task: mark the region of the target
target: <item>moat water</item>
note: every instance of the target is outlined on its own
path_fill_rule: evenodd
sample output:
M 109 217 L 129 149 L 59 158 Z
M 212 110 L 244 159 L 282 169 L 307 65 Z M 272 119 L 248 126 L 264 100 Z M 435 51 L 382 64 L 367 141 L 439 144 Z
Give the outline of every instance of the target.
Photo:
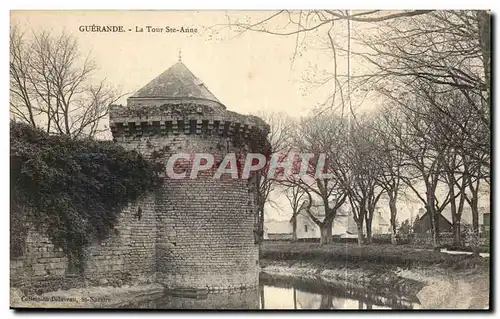
M 188 296 L 182 296 L 174 294 L 167 294 L 144 301 L 140 301 L 130 304 L 125 308 L 160 309 L 254 309 L 279 310 L 322 309 L 351 309 L 355 310 L 362 309 L 366 310 L 391 309 L 419 309 L 418 298 L 393 295 L 389 292 L 379 292 L 362 288 L 363 287 L 350 288 L 343 286 L 337 286 L 321 281 L 304 280 L 293 278 L 277 278 L 267 275 L 261 275 L 258 289 L 227 293 L 213 293 Z

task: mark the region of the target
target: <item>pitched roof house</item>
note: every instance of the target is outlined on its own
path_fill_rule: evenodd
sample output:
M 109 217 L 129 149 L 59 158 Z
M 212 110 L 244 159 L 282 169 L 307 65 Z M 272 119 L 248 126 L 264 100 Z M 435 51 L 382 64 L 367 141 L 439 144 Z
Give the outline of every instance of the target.
M 413 226 L 415 232 L 420 233 L 426 232 L 430 231 L 430 222 L 428 217 L 429 215 L 424 208 L 420 208 L 416 219 Z M 439 219 L 439 226 L 440 232 L 451 232 L 453 223 L 452 215 L 450 207 L 446 207 L 441 213 Z M 472 211 L 469 205 L 464 205 L 460 222 L 462 227 L 467 227 L 472 226 Z M 484 206 L 479 208 L 478 224 L 481 230 L 485 222 L 489 224 L 490 208 L 489 206 Z
M 287 220 L 275 220 L 264 220 L 264 239 L 291 239 L 293 231 L 291 222 Z
M 348 237 L 357 237 L 358 232 L 356 223 L 348 205 L 344 205 L 339 210 L 332 224 L 332 235 L 336 235 L 343 238 Z M 303 205 L 297 217 L 297 238 L 320 238 L 320 230 L 318 225 L 313 221 L 305 210 L 305 205 Z M 275 234 L 282 234 L 278 237 L 291 237 L 293 233 L 292 221 L 279 221 L 271 220 L 265 222 L 265 234 L 266 238 L 277 237 Z M 382 211 L 377 209 L 373 218 L 372 229 L 372 234 L 386 234 L 390 233 L 390 223 L 382 215 Z M 311 211 L 315 217 L 322 221 L 324 218 L 324 209 L 322 204 L 318 202 L 314 202 L 311 206 Z

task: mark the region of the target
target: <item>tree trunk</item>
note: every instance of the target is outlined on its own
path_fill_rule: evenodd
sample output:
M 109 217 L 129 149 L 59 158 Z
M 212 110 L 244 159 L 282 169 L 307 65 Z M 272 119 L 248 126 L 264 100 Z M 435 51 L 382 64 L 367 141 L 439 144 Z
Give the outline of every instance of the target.
M 391 244 L 393 245 L 397 245 L 397 233 L 395 227 L 392 227 L 391 236 Z
M 436 233 L 434 229 L 432 232 L 432 241 L 433 249 L 436 250 L 440 250 L 438 242 L 438 238 Z
M 434 250 L 439 250 L 439 237 L 438 237 L 436 213 L 434 191 L 429 191 L 429 188 L 427 191 L 427 203 L 426 207 L 430 222 L 431 227 L 432 241 L 432 245 Z
M 472 228 L 473 226 L 472 235 L 472 243 L 473 255 L 478 256 L 479 256 L 479 215 L 478 202 L 478 198 L 477 194 L 473 194 L 471 202 L 472 220 Z
M 437 210 L 434 210 L 434 225 L 436 241 L 439 243 L 440 235 L 440 222 L 439 224 L 440 216 L 440 212 L 437 212 Z
M 357 223 L 358 239 L 358 244 L 360 247 L 363 243 L 363 224 L 361 221 L 358 225 Z
M 365 213 L 366 233 L 367 243 L 370 244 L 372 243 L 372 224 L 375 212 L 376 202 L 377 201 L 374 201 L 370 200 L 367 206 L 367 209 Z
M 294 215 L 294 217 L 292 219 L 293 235 L 292 233 L 293 239 L 293 241 L 297 241 L 297 222 L 296 215 Z
M 436 250 L 438 249 L 438 242 L 436 234 L 435 215 L 434 207 L 430 207 L 429 208 L 430 204 L 427 208 L 431 228 L 432 244 L 433 249 Z
M 372 218 L 370 218 L 365 221 L 366 223 L 365 227 L 366 229 L 366 233 L 367 243 L 370 244 L 372 243 Z
M 322 295 L 321 298 L 320 305 L 319 309 L 331 309 L 333 301 L 333 299 L 332 295 L 328 294 L 324 295 Z
M 332 228 L 331 223 L 325 222 L 320 226 L 321 237 L 320 238 L 320 245 L 324 245 L 329 244 L 332 242 Z
M 397 231 L 396 224 L 396 218 L 397 214 L 396 199 L 392 196 L 391 195 L 389 201 L 389 205 L 391 216 L 390 220 L 392 232 L 391 233 L 391 244 L 393 245 L 397 245 L 397 240 L 396 235 Z
M 455 194 L 454 189 L 453 178 L 452 174 L 449 174 L 448 178 L 450 181 L 448 186 L 449 188 L 449 194 L 451 199 L 450 203 L 450 207 L 452 220 L 453 246 L 460 246 L 460 227 L 457 213 L 457 209 L 455 199 Z
M 461 246 L 461 232 L 460 234 L 461 228 L 460 221 L 457 220 L 453 225 L 453 242 L 454 246 Z

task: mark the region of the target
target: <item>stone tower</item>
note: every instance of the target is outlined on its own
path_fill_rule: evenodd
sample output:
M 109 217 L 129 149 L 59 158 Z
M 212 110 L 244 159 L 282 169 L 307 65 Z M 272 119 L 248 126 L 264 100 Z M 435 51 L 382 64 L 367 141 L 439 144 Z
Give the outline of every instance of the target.
M 256 232 L 255 179 L 227 178 L 216 180 L 200 173 L 198 179 L 171 179 L 166 176 L 162 179 L 162 186 L 154 193 L 154 203 L 148 205 L 154 209 L 154 221 L 151 226 L 151 236 L 155 236 L 154 251 L 154 265 L 156 280 L 170 288 L 189 288 L 219 290 L 257 286 L 258 282 L 258 243 Z M 227 153 L 243 154 L 250 151 L 259 152 L 257 140 L 265 138 L 270 127 L 257 117 L 242 115 L 229 111 L 180 60 L 126 100 L 127 106 L 112 106 L 110 112 L 110 127 L 115 141 L 130 150 L 134 149 L 164 166 L 173 153 L 211 153 L 215 158 L 215 164 L 220 163 Z M 190 165 L 182 166 L 189 173 Z

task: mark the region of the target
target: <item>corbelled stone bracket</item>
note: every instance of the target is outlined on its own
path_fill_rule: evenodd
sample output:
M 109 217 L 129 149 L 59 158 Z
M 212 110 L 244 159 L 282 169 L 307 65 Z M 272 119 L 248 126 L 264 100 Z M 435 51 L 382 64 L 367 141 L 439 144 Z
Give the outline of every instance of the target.
M 217 135 L 227 137 L 231 137 L 237 135 L 247 138 L 252 130 L 256 128 L 250 124 L 238 122 L 229 122 L 222 119 L 214 119 L 192 118 L 185 119 L 171 118 L 166 120 L 156 121 L 152 120 L 146 121 L 136 118 L 126 118 L 121 122 L 116 122 L 116 120 L 110 123 L 110 127 L 113 137 L 131 137 L 154 136 L 177 135 L 182 134 L 191 135 Z

